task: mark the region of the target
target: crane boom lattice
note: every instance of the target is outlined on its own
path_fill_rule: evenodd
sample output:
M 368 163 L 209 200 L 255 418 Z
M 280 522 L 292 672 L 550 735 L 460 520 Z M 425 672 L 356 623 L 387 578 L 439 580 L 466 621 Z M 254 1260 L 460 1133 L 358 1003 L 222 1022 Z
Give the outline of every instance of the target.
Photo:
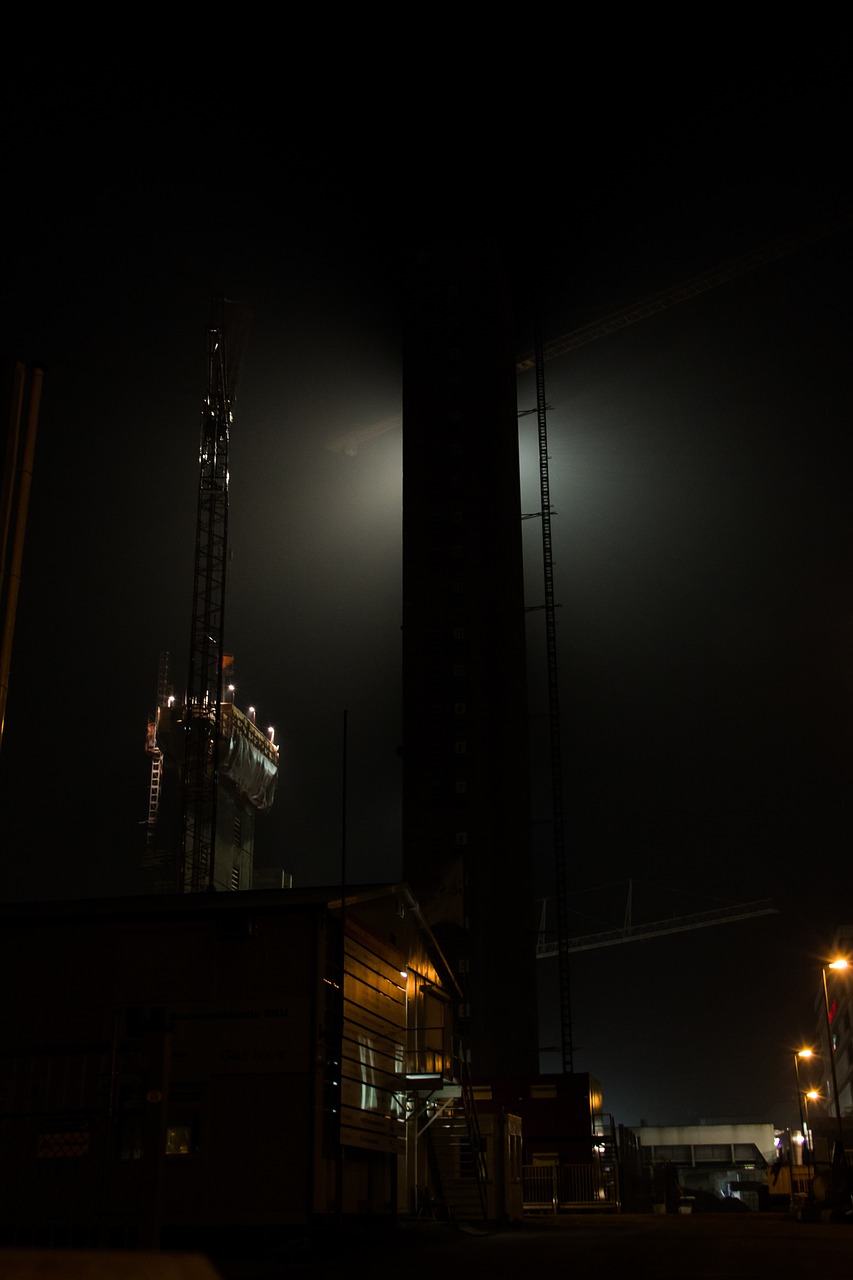
M 562 956 L 563 952 L 574 953 L 707 927 L 779 913 L 768 898 L 681 916 L 675 916 L 634 926 L 628 918 L 623 927 L 591 934 L 568 937 L 549 942 L 544 941 L 544 903 L 543 908 L 543 923 L 536 953 L 538 959 L 545 959 L 555 956 Z

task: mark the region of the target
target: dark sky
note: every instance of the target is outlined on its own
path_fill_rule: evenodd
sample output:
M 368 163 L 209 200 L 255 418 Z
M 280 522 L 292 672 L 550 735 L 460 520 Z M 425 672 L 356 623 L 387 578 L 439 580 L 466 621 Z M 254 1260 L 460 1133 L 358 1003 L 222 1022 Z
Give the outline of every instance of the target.
M 851 617 L 850 576 L 851 260 L 845 164 L 846 75 L 829 51 L 773 68 L 710 59 L 707 70 L 551 81 L 528 102 L 517 79 L 480 71 L 482 93 L 453 98 L 450 70 L 380 81 L 353 72 L 331 106 L 291 82 L 202 92 L 179 55 L 146 69 L 59 77 L 35 59 L 8 80 L 10 218 L 4 355 L 46 368 L 0 776 L 6 900 L 133 893 L 147 801 L 146 718 L 153 707 L 160 650 L 169 650 L 176 685 L 186 678 L 205 335 L 210 299 L 222 291 L 252 310 L 232 429 L 226 647 L 234 652 L 238 702 L 276 728 L 283 768 L 274 810 L 257 828 L 257 859 L 290 870 L 296 884 L 335 883 L 340 873 L 343 717 L 347 712 L 347 860 L 353 880 L 400 877 L 401 430 L 388 430 L 349 455 L 329 451 L 328 441 L 399 413 L 401 378 L 395 285 L 398 248 L 425 235 L 484 233 L 499 237 L 519 293 L 519 348 L 530 346 L 535 298 L 547 338 L 570 330 L 791 233 L 826 227 L 828 233 L 768 264 L 546 365 L 569 876 L 575 931 L 587 934 L 622 924 L 631 880 L 635 922 L 771 897 L 779 914 L 576 955 L 571 969 L 575 1066 L 602 1079 L 605 1105 L 624 1124 L 750 1114 L 783 1125 L 797 1118 L 790 1049 L 812 1032 L 820 961 L 836 927 L 853 921 L 850 833 Z M 528 614 L 533 757 L 541 772 L 545 658 L 542 612 Z M 519 426 L 524 512 L 539 511 L 535 418 Z M 542 603 L 540 524 L 524 522 L 529 607 Z M 538 893 L 554 896 L 547 825 L 537 830 Z M 519 378 L 519 408 L 536 403 L 530 374 Z M 560 1035 L 547 1000 L 543 1042 Z M 541 961 L 542 987 L 553 987 L 555 961 Z M 537 818 L 549 817 L 547 795 L 537 786 Z

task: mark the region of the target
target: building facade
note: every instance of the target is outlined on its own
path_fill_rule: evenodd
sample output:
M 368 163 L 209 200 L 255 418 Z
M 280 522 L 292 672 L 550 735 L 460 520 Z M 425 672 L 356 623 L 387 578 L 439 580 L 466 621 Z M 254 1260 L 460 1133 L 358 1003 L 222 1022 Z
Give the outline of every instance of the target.
M 252 715 L 243 712 L 231 701 L 224 701 L 219 708 L 219 733 L 215 738 L 215 719 L 204 717 L 210 748 L 209 769 L 211 801 L 201 812 L 193 812 L 193 801 L 185 794 L 186 704 L 179 706 L 170 695 L 162 698 L 154 719 L 149 722 L 146 750 L 150 762 L 149 811 L 142 864 L 147 886 L 152 892 L 173 893 L 193 885 L 192 850 L 183 850 L 185 828 L 189 826 L 197 834 L 199 825 L 205 825 L 204 837 L 212 859 L 210 883 L 218 891 L 239 891 L 255 887 L 254 848 L 256 819 L 268 813 L 273 806 L 279 773 L 279 751 L 269 736 L 258 728 Z M 206 825 L 212 820 L 216 826 L 213 840 Z M 187 823 L 187 808 L 194 821 Z M 217 759 L 213 759 L 214 740 Z
M 238 1233 L 273 1231 L 359 1216 L 388 1216 L 412 1211 L 418 1188 L 430 1187 L 429 1146 L 423 1138 L 423 1082 L 460 1098 L 463 1084 L 454 1075 L 452 1008 L 459 989 L 409 890 L 403 885 L 370 889 L 342 903 L 321 890 L 196 894 L 21 906 L 3 908 L 0 953 L 7 972 L 16 973 L 0 1061 L 0 1241 L 13 1245 L 151 1247 Z
M 408 255 L 403 292 L 403 876 L 413 887 L 463 986 L 458 1029 L 470 1047 L 472 1067 L 478 1074 L 538 1072 L 535 949 L 522 550 L 516 388 L 511 300 L 498 249 L 490 243 L 456 241 L 422 246 Z
M 699 1193 L 719 1200 L 737 1198 L 745 1207 L 756 1210 L 765 1208 L 773 1188 L 767 1172 L 778 1165 L 777 1131 L 771 1123 L 721 1123 L 663 1126 L 642 1125 L 631 1130 L 641 1149 L 645 1182 L 653 1204 L 669 1212 L 693 1210 Z
M 818 1088 L 822 1101 L 812 1104 L 809 1115 L 816 1160 L 831 1161 L 836 1154 L 836 1144 L 843 1152 L 848 1165 L 853 1167 L 853 925 L 839 927 L 834 939 L 831 956 L 824 962 L 821 986 L 815 1005 L 817 1058 L 814 1065 L 819 1071 Z M 831 961 L 847 959 L 847 968 L 832 968 Z

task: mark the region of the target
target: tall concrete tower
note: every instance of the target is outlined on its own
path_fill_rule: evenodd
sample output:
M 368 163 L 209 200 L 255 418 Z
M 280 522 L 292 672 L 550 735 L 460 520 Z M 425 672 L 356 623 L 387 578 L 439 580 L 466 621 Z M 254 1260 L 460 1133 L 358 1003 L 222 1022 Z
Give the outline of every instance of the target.
M 403 871 L 465 989 L 460 1022 L 476 1075 L 538 1072 L 538 1047 L 522 546 L 515 363 L 511 297 L 497 245 L 460 241 L 427 244 L 409 253 L 404 278 L 403 349 Z

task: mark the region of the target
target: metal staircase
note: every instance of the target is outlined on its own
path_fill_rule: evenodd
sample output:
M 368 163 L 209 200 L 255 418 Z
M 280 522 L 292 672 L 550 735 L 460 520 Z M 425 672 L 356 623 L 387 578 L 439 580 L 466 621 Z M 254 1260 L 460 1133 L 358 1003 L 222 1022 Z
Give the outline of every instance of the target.
M 435 1091 L 426 1103 L 421 1133 L 425 1134 L 431 1191 L 430 1202 L 433 1214 L 449 1221 L 483 1221 L 487 1216 L 486 1186 L 488 1175 L 485 1150 L 474 1099 L 467 1058 L 463 1050 L 453 1054 L 456 1082 L 451 1086 Z
M 621 1187 L 619 1154 L 615 1122 L 611 1113 L 595 1113 L 593 1117 L 594 1149 L 595 1164 L 597 1171 L 597 1196 L 602 1201 L 617 1208 L 621 1206 Z

